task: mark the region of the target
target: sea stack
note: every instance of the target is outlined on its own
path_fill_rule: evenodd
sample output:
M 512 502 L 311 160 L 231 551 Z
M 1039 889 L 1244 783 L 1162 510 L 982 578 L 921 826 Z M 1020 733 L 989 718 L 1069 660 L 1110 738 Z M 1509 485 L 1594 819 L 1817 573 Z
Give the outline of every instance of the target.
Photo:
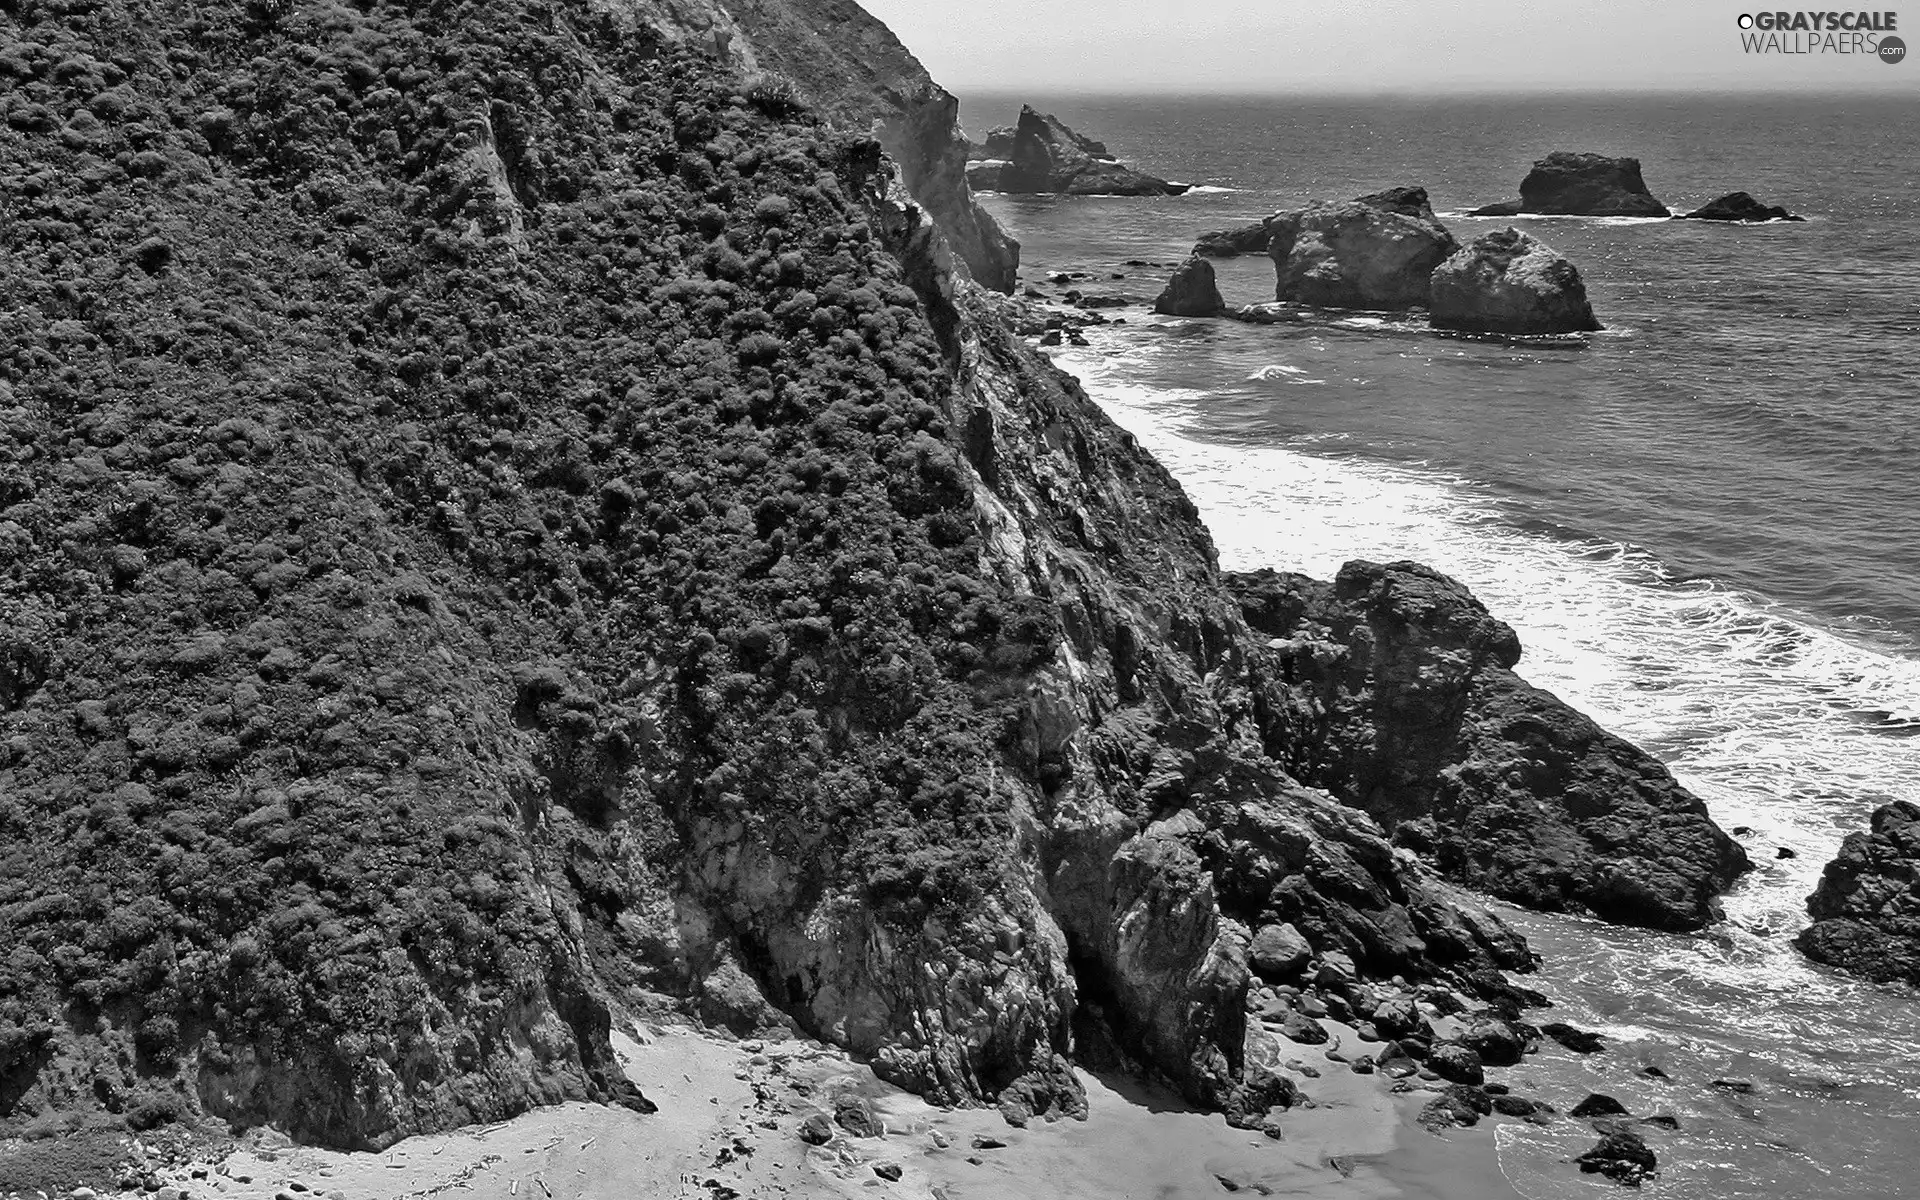
M 1722 196 L 1690 212 L 1680 215 L 1680 219 L 1686 219 L 1741 223 L 1758 223 L 1775 221 L 1800 222 L 1805 219 L 1781 206 L 1766 206 L 1746 191 L 1737 191 Z
M 1215 317 L 1225 313 L 1226 306 L 1217 286 L 1214 267 L 1207 259 L 1196 255 L 1191 257 L 1175 271 L 1167 286 L 1155 301 L 1154 310 L 1158 314 L 1194 317 Z
M 1133 196 L 1178 195 L 1190 190 L 1186 184 L 1176 184 L 1132 169 L 1112 158 L 1104 144 L 1079 134 L 1054 117 L 1024 105 L 1010 142 L 1000 129 L 989 135 L 988 145 L 1006 150 L 1006 159 L 990 158 L 974 162 L 966 169 L 969 182 L 975 189 L 1020 194 L 1113 195 Z
M 1267 251 L 1277 266 L 1276 299 L 1324 307 L 1401 311 L 1427 303 L 1429 275 L 1459 247 L 1450 232 L 1435 218 L 1423 187 L 1397 187 L 1342 203 L 1315 202 L 1298 211 L 1277 213 L 1265 223 L 1272 236 Z
M 1479 237 L 1441 264 L 1431 275 L 1429 308 L 1431 324 L 1440 329 L 1507 334 L 1553 334 L 1600 330 L 1578 270 L 1567 258 L 1523 232 L 1511 227 Z
M 1471 211 L 1469 216 L 1512 216 L 1521 214 L 1656 217 L 1671 216 L 1670 210 L 1650 193 L 1643 179 L 1639 159 L 1556 150 L 1536 162 L 1520 186 L 1520 201 L 1490 205 Z
M 1828 863 L 1807 907 L 1814 923 L 1795 939 L 1795 945 L 1808 957 L 1874 981 L 1920 984 L 1920 905 L 1920 805 L 1898 800 L 1874 810 L 1869 831 L 1848 834 L 1835 858 Z

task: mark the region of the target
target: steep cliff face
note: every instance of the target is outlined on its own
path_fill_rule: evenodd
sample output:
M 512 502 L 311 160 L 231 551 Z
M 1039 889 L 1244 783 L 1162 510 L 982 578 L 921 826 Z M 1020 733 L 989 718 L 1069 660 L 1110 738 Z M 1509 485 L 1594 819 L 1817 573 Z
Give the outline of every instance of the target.
M 927 209 L 969 275 L 983 286 L 1006 293 L 1014 288 L 1020 246 L 973 197 L 965 174 L 970 145 L 959 128 L 957 99 L 940 86 L 889 29 L 853 0 L 639 0 L 638 9 L 652 26 L 672 32 L 725 55 L 749 78 L 772 71 L 794 83 L 807 104 L 848 130 L 872 132 L 898 164 L 902 180 L 915 201 Z
M 887 1077 L 953 1102 L 1012 1097 L 1035 1112 L 1080 1109 L 1067 1055 L 1106 1043 L 1243 1122 L 1290 1098 L 1267 1024 L 1251 1018 L 1253 937 L 1289 925 L 1306 949 L 1286 966 L 1358 1011 L 1394 976 L 1481 990 L 1486 968 L 1528 965 L 1521 941 L 1355 809 L 1299 782 L 1310 753 L 1269 721 L 1286 662 L 1252 632 L 1180 487 L 1077 388 L 1007 331 L 1003 299 L 954 278 L 945 240 L 874 141 L 743 93 L 724 26 L 667 37 L 626 9 L 548 0 L 357 10 L 319 2 L 218 10 L 174 0 L 12 4 L 0 165 L 0 942 L 0 1133 L 51 1120 L 138 1128 L 211 1116 L 355 1147 L 575 1097 L 648 1106 L 617 1070 L 607 1036 L 618 1003 L 673 1004 L 737 1027 L 790 1023 L 860 1051 Z

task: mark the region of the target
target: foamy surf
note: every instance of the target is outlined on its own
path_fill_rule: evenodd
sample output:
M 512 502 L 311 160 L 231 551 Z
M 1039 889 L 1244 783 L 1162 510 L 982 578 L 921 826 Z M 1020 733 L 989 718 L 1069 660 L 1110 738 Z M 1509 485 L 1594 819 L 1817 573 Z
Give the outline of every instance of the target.
M 1726 899 L 1728 935 L 1740 941 L 1736 952 L 1703 958 L 1695 940 L 1679 939 L 1672 950 L 1693 969 L 1765 991 L 1813 985 L 1823 977 L 1788 948 L 1787 937 L 1805 923 L 1803 903 L 1844 832 L 1859 828 L 1871 807 L 1895 798 L 1920 800 L 1920 738 L 1900 735 L 1903 724 L 1920 720 L 1920 662 L 1839 635 L 1757 598 L 1704 581 L 1677 581 L 1649 554 L 1618 543 L 1569 541 L 1515 527 L 1495 497 L 1469 482 L 1413 467 L 1319 456 L 1283 446 L 1202 445 L 1181 432 L 1202 392 L 1157 390 L 1127 383 L 1124 350 L 1114 357 L 1063 356 L 1060 364 L 1080 375 L 1090 394 L 1173 471 L 1199 507 L 1230 570 L 1268 566 L 1330 577 L 1347 559 L 1417 559 L 1452 574 L 1517 630 L 1526 649 L 1521 672 L 1657 755 L 1709 805 L 1724 828 L 1742 828 L 1757 870 Z M 1277 364 L 1256 374 L 1279 379 L 1291 373 Z

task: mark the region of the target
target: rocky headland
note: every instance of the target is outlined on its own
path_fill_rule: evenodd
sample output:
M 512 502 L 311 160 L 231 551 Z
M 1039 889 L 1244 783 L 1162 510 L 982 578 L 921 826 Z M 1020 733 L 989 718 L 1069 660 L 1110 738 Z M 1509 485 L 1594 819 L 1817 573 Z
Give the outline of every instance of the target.
M 1536 162 L 1520 184 L 1520 200 L 1489 205 L 1469 212 L 1469 216 L 1513 216 L 1523 214 L 1652 217 L 1670 217 L 1670 210 L 1650 193 L 1642 177 L 1641 164 L 1637 158 L 1555 150 Z
M 1149 1076 L 1194 1106 L 1279 1139 L 1310 1081 L 1296 1050 L 1416 1089 L 1435 1128 L 1503 1112 L 1484 1072 L 1532 1049 L 1527 944 L 1469 889 L 1662 929 L 1697 929 L 1744 859 L 1662 767 L 1514 675 L 1518 642 L 1460 586 L 1420 567 L 1353 564 L 1334 581 L 1224 575 L 1191 501 L 1163 468 L 1016 332 L 1019 302 L 977 285 L 1011 262 L 956 179 L 950 105 L 871 27 L 863 66 L 807 72 L 803 38 L 841 34 L 838 3 L 595 6 L 552 0 L 366 10 L 304 3 L 235 7 L 25 1 L 9 8 L 0 234 L 13 288 L 0 379 L 0 1113 L 0 1190 L 96 1182 L 125 1138 L 215 1137 L 268 1127 L 308 1144 L 358 1151 L 573 1101 L 671 1124 L 672 1067 L 623 1054 L 628 1013 L 665 1013 L 744 1037 L 827 1042 L 928 1103 L 991 1107 L 1011 1126 L 1086 1113 L 1085 1065 Z M 1328 297 L 1404 295 L 1418 263 L 1451 246 L 1415 188 L 1296 215 L 1297 286 Z M 784 1138 L 872 1129 L 869 1109 L 755 1112 Z
M 1082 136 L 1052 116 L 1023 105 L 1016 126 L 991 132 L 985 145 L 971 148 L 975 158 L 967 168 L 967 178 L 973 189 L 1019 194 L 1139 196 L 1177 196 L 1189 190 L 1188 185 L 1173 183 L 1132 169 L 1112 158 L 1104 144 Z

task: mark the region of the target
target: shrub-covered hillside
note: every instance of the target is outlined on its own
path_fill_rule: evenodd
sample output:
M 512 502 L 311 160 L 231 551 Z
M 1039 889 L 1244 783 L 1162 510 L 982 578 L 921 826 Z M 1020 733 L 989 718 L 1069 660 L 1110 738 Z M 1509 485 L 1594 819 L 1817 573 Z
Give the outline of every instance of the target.
M 1054 652 L 1052 610 L 984 579 L 966 476 L 937 408 L 955 361 L 869 218 L 881 166 L 874 142 L 827 132 L 775 96 L 749 101 L 710 63 L 588 3 L 563 0 L 246 0 L 3 0 L 0 15 L 0 1134 L 102 1124 L 145 1129 L 202 1112 L 352 1146 L 571 1097 L 642 1101 L 618 1075 L 590 940 L 669 926 L 678 847 L 692 829 L 737 827 L 818 872 L 802 889 L 850 884 L 883 921 L 908 926 L 996 889 L 1012 837 L 989 766 L 1013 732 L 1006 681 Z

